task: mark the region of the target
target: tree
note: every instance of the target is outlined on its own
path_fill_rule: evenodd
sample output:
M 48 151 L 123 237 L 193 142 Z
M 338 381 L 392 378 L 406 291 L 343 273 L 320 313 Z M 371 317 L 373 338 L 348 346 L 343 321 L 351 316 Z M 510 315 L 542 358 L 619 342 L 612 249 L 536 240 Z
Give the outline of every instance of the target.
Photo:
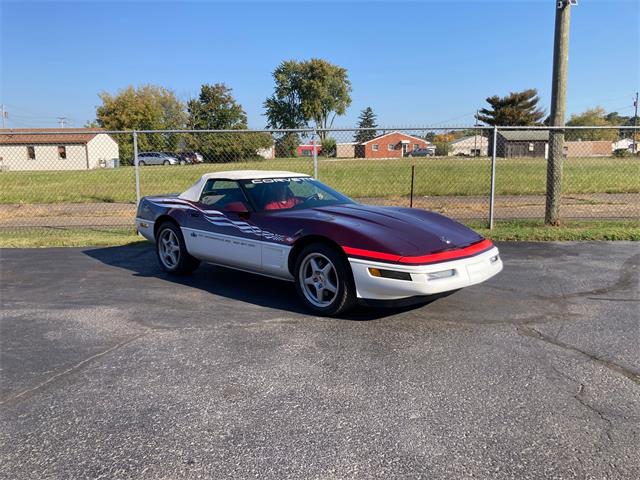
M 476 116 L 476 119 L 492 126 L 520 126 L 539 125 L 545 115 L 543 111 L 538 108 L 538 104 L 539 100 L 536 89 L 530 89 L 520 92 L 512 92 L 503 98 L 496 95 L 487 98 L 486 100 L 491 108 L 482 108 Z
M 587 109 L 587 110 L 579 114 L 573 114 L 567 124 L 569 126 L 603 126 L 612 125 L 611 120 L 613 120 L 613 124 L 617 124 L 617 119 L 607 115 L 606 111 L 601 107 Z M 572 130 L 570 129 L 566 131 L 566 140 L 608 140 L 613 141 L 617 140 L 620 132 L 616 129 L 582 129 Z
M 183 104 L 172 91 L 159 86 L 151 85 L 146 85 L 136 88 L 130 86 L 114 95 L 104 92 L 98 94 L 103 104 L 96 109 L 96 122 L 99 126 L 108 130 L 153 130 L 176 129 L 184 128 L 186 117 Z M 159 150 L 165 150 L 170 151 L 176 148 L 178 140 L 177 135 L 157 134 L 144 134 L 138 136 L 138 151 Z M 133 158 L 133 146 L 129 138 L 118 136 L 120 150 L 121 162 L 127 162 Z
M 362 143 L 371 140 L 377 136 L 376 128 L 377 128 L 376 120 L 376 116 L 373 111 L 371 107 L 366 107 L 360 114 L 358 118 L 358 129 L 373 129 L 371 130 L 360 130 L 356 132 L 355 138 L 355 142 Z
M 307 127 L 312 120 L 316 129 L 326 129 L 331 127 L 336 116 L 344 114 L 351 103 L 351 84 L 348 78 L 347 70 L 321 59 L 313 59 L 299 62 L 292 60 L 282 62 L 273 73 L 275 83 L 274 94 L 264 102 L 269 128 L 298 128 Z M 326 135 L 326 131 L 318 133 L 323 140 Z
M 223 84 L 203 84 L 198 98 L 190 100 L 188 104 L 188 124 L 190 129 L 221 130 L 247 130 L 247 116 L 243 108 L 235 99 L 232 94 L 232 89 Z M 256 157 L 258 150 L 270 147 L 273 143 L 270 135 L 262 133 L 244 132 L 240 133 L 213 133 L 191 134 L 186 142 L 191 149 L 198 150 L 207 162 L 226 162 L 235 161 L 249 157 Z

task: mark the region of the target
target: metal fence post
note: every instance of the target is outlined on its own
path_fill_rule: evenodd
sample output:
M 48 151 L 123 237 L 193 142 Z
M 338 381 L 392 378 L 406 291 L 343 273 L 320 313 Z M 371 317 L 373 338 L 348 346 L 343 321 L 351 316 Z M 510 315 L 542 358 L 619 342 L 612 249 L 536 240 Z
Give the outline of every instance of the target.
M 489 209 L 489 217 L 488 228 L 493 229 L 494 220 L 495 198 L 495 186 L 496 164 L 497 131 L 497 126 L 494 126 L 493 131 L 492 151 L 491 168 L 490 188 Z
M 134 129 L 133 134 L 133 139 L 134 161 L 135 177 L 136 199 L 136 205 L 139 205 L 141 197 L 140 190 L 140 175 L 138 157 L 138 144 L 137 133 Z
M 318 165 L 317 150 L 316 145 L 317 131 L 314 130 L 313 135 L 312 145 L 313 151 L 313 175 L 314 179 L 318 179 Z

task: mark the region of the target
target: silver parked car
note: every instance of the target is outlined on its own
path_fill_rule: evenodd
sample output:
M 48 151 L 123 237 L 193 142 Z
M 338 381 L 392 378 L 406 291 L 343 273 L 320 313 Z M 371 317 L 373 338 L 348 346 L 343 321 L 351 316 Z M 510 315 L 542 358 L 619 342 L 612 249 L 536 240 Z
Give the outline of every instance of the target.
M 138 154 L 138 160 L 139 166 L 152 165 L 177 165 L 179 162 L 175 155 L 163 152 L 142 152 Z

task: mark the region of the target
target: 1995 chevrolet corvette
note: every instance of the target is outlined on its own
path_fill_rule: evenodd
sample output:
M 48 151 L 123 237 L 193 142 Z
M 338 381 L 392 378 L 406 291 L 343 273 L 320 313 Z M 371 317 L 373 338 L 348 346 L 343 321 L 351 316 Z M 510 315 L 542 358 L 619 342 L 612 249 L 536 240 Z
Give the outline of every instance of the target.
M 182 194 L 144 197 L 138 207 L 136 222 L 139 233 L 155 244 L 159 264 L 167 273 L 179 275 L 192 272 L 202 261 L 295 282 L 297 292 L 304 303 L 319 315 L 334 315 L 345 311 L 357 302 L 419 300 L 431 295 L 458 289 L 485 281 L 502 270 L 502 263 L 497 247 L 474 231 L 444 216 L 419 209 L 371 206 L 359 204 L 307 175 L 292 172 L 239 170 L 206 174 Z

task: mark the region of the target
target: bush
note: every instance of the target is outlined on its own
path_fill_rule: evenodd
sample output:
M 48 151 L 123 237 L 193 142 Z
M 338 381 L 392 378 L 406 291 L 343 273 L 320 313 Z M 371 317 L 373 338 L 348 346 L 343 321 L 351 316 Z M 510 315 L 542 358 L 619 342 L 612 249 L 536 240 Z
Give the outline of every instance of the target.
M 336 157 L 336 140 L 332 138 L 325 138 L 321 143 L 321 153 L 326 157 Z
M 284 135 L 276 140 L 276 157 L 281 158 L 295 157 L 298 152 L 298 145 L 300 145 L 300 139 L 297 133 L 285 133 Z
M 629 150 L 625 149 L 618 149 L 613 151 L 613 156 L 617 158 L 622 158 L 631 156 L 631 152 Z
M 438 156 L 447 156 L 450 150 L 450 144 L 447 142 L 435 142 L 435 148 L 436 146 L 435 155 Z

